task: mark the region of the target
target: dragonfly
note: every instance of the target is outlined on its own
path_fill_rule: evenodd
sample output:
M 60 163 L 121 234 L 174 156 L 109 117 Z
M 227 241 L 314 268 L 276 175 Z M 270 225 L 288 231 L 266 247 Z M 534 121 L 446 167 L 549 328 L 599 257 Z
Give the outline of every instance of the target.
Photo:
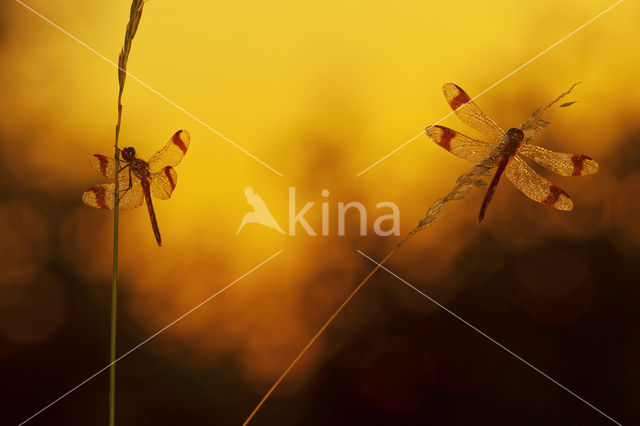
M 159 199 L 165 200 L 170 198 L 177 183 L 177 175 L 174 169 L 181 161 L 187 151 L 190 141 L 190 134 L 185 130 L 179 130 L 170 139 L 163 148 L 155 153 L 148 162 L 136 157 L 136 150 L 132 147 L 126 147 L 118 151 L 118 160 L 99 154 L 92 155 L 90 162 L 92 167 L 99 173 L 114 182 L 96 185 L 89 188 L 83 193 L 82 198 L 83 203 L 88 206 L 101 209 L 115 209 L 115 195 L 116 161 L 118 161 L 120 172 L 118 178 L 120 193 L 118 206 L 123 209 L 132 209 L 140 206 L 145 200 L 152 227 L 158 246 L 162 246 L 161 237 L 154 210 L 151 195 Z
M 463 89 L 452 83 L 448 83 L 443 86 L 443 93 L 449 105 L 462 122 L 479 131 L 488 137 L 488 141 L 474 139 L 444 126 L 434 125 L 426 128 L 426 134 L 441 147 L 455 155 L 477 164 L 481 163 L 497 152 L 489 168 L 497 167 L 483 200 L 478 218 L 480 223 L 484 219 L 488 205 L 492 199 L 503 172 L 513 185 L 531 199 L 544 205 L 560 210 L 569 211 L 573 209 L 573 202 L 566 192 L 536 172 L 523 158 L 523 156 L 562 176 L 584 176 L 598 172 L 598 163 L 589 156 L 578 154 L 556 152 L 527 143 L 551 123 L 543 119 L 544 113 L 572 90 L 575 85 L 547 106 L 537 109 L 528 120 L 518 127 L 510 128 L 505 132 L 499 125 L 485 114 L 480 109 Z M 565 107 L 575 102 L 567 102 L 558 106 Z

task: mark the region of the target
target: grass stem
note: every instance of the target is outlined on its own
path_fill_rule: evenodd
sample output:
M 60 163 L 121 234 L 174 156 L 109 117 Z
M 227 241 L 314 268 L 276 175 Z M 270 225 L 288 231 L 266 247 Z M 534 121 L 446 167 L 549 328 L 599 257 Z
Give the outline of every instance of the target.
M 132 42 L 139 24 L 144 4 L 142 0 L 132 0 L 129 21 L 126 30 L 124 44 L 119 56 L 119 64 L 118 74 L 119 88 L 117 104 L 117 121 L 115 129 L 115 172 L 114 215 L 113 255 L 111 301 L 110 344 L 109 405 L 109 426 L 115 426 L 115 400 L 116 378 L 116 351 L 117 329 L 117 285 L 118 251 L 119 209 L 119 175 L 120 169 L 119 138 L 122 116 L 122 98 L 126 76 L 126 67 Z
M 500 152 L 498 147 L 483 162 L 475 166 L 468 172 L 460 176 L 448 194 L 438 199 L 430 206 L 425 217 L 421 219 L 417 226 L 392 248 L 388 253 L 368 274 L 354 289 L 317 332 L 289 365 L 263 397 L 242 425 L 247 426 L 252 419 L 266 401 L 306 352 L 358 292 L 369 280 L 405 243 L 417 233 L 433 224 L 447 202 L 463 199 L 473 188 L 487 186 L 481 178 L 487 175 Z

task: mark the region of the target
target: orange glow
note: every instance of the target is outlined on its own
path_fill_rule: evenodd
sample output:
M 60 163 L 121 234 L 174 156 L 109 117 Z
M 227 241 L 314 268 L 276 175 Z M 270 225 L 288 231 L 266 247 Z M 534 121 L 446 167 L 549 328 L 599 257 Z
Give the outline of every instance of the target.
M 450 112 L 440 88 L 448 80 L 460 84 L 473 97 L 609 5 L 606 1 L 531 2 L 456 2 L 408 2 L 401 8 L 382 2 L 324 2 L 322 7 L 306 2 L 148 2 L 133 47 L 128 71 L 281 173 L 282 178 L 130 78 L 125 88 L 121 146 L 134 146 L 141 158 L 148 159 L 176 129 L 189 129 L 192 145 L 177 170 L 178 184 L 170 201 L 154 201 L 164 247 L 156 247 L 145 208 L 121 212 L 120 285 L 126 316 L 149 336 L 280 249 L 284 253 L 179 323 L 155 343 L 154 349 L 171 354 L 178 343 L 190 349 L 181 362 L 205 366 L 232 356 L 256 390 L 265 390 L 371 267 L 354 249 L 381 256 L 397 241 L 395 237 L 357 236 L 357 219 L 349 218 L 347 236 L 336 236 L 336 203 L 359 200 L 373 212 L 378 201 L 393 201 L 400 207 L 402 235 L 412 229 L 434 199 L 446 193 L 469 164 L 444 151 L 423 135 L 358 178 L 356 174 Z M 51 337 L 65 319 L 65 284 L 49 276 L 40 259 L 54 254 L 64 259 L 73 273 L 99 294 L 110 284 L 112 214 L 81 206 L 80 195 L 89 186 L 105 181 L 88 166 L 92 153 L 112 155 L 117 83 L 115 68 L 18 5 L 8 3 L 0 50 L 5 75 L 0 84 L 5 101 L 0 106 L 0 145 L 4 170 L 16 183 L 14 194 L 29 193 L 33 203 L 26 206 L 0 200 L 0 218 L 3 228 L 20 216 L 20 225 L 7 227 L 0 242 L 1 261 L 16 267 L 0 272 L 0 287 L 13 297 L 0 307 L 0 333 L 18 344 L 32 344 Z M 579 179 L 552 177 L 574 199 L 574 212 L 558 212 L 528 200 L 508 184 L 500 184 L 484 225 L 474 224 L 482 197 L 479 191 L 449 208 L 441 221 L 408 244 L 391 263 L 410 277 L 428 283 L 444 304 L 476 284 L 457 276 L 451 265 L 482 235 L 504 250 L 525 251 L 544 244 L 557 235 L 584 236 L 610 231 L 623 235 L 622 245 L 640 245 L 637 199 L 626 195 L 640 191 L 638 174 L 631 174 L 614 154 L 623 146 L 638 142 L 629 138 L 640 111 L 640 86 L 636 84 L 640 55 L 637 45 L 639 3 L 626 2 L 477 99 L 479 107 L 506 128 L 519 124 L 577 81 L 582 81 L 569 97 L 579 103 L 550 114 L 551 126 L 534 142 L 554 150 L 589 154 L 601 163 L 600 173 Z M 541 324 L 565 324 L 581 317 L 593 299 L 582 253 L 562 252 L 577 274 L 540 286 L 530 273 L 552 262 L 547 256 L 530 258 L 515 267 L 522 306 Z M 109 58 L 116 61 L 128 10 L 128 1 L 91 2 L 31 0 L 28 4 Z M 242 217 L 248 210 L 243 190 L 251 185 L 263 198 L 283 228 L 288 218 L 288 188 L 295 185 L 300 203 L 316 202 L 307 219 L 316 230 L 321 229 L 321 189 L 330 189 L 331 236 L 289 236 L 252 224 L 235 236 Z M 334 324 L 337 336 L 321 337 L 291 378 L 303 383 L 381 308 L 362 294 Z M 34 285 L 52 302 L 43 312 L 38 297 L 23 309 L 42 312 L 48 328 L 25 322 L 9 332 L 2 320 Z M 376 379 L 362 377 L 362 389 L 376 403 L 393 410 L 403 406 Z M 409 311 L 436 312 L 427 302 L 399 293 L 395 302 Z M 504 261 L 474 257 L 468 264 L 489 277 Z M 478 136 L 453 116 L 441 124 Z M 486 379 L 479 376 L 452 386 L 462 390 Z M 498 299 L 479 302 L 488 309 L 506 309 Z M 46 216 L 58 218 L 54 229 Z M 431 393 L 431 382 L 420 385 Z

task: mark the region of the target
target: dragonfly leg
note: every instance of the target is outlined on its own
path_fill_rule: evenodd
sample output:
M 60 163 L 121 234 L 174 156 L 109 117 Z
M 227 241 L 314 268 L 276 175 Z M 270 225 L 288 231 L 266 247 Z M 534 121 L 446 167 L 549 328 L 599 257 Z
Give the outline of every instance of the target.
M 125 165 L 120 167 L 119 169 L 119 173 L 120 173 L 125 170 L 132 165 L 130 164 L 132 163 L 126 163 Z M 119 162 L 121 161 L 119 160 L 118 160 Z
M 129 176 L 129 182 L 127 187 L 121 194 L 118 201 L 121 201 L 122 199 L 126 194 L 132 187 L 132 174 L 131 169 L 128 170 Z M 130 163 L 120 169 L 120 172 L 130 166 Z
M 127 166 L 122 164 L 125 163 L 125 161 L 121 159 L 121 155 L 122 149 L 118 149 L 117 153 L 116 162 L 117 160 L 121 170 L 125 168 Z M 128 165 L 130 163 L 126 162 L 127 164 Z

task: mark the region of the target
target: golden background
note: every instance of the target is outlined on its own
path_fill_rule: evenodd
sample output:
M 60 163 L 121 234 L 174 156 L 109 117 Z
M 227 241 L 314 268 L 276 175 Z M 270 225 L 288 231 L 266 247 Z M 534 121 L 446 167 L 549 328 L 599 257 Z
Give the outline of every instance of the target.
M 358 173 L 450 112 L 440 86 L 451 80 L 475 96 L 612 4 L 604 1 L 374 2 L 181 2 L 147 1 L 128 65 L 129 72 L 283 174 L 279 176 L 129 77 L 125 90 L 121 146 L 133 145 L 145 160 L 179 129 L 188 129 L 192 139 L 188 154 L 177 168 L 178 186 L 171 200 L 154 202 L 164 246 L 156 247 L 145 208 L 120 214 L 120 354 L 135 345 L 282 248 L 284 252 L 120 363 L 122 392 L 138 402 L 120 406 L 122 418 L 153 408 L 135 397 L 145 389 L 126 366 L 161 357 L 165 369 L 177 369 L 193 380 L 200 374 L 211 376 L 201 390 L 175 388 L 164 396 L 172 401 L 191 391 L 218 413 L 221 392 L 234 403 L 219 419 L 237 425 L 372 265 L 354 250 L 359 249 L 380 260 L 398 237 L 358 236 L 356 223 L 349 223 L 347 237 L 336 236 L 337 202 L 361 201 L 368 207 L 370 232 L 379 201 L 393 201 L 400 207 L 402 235 L 412 229 L 434 199 L 445 194 L 469 164 L 445 152 L 423 135 L 358 178 Z M 573 197 L 574 212 L 558 212 L 532 202 L 503 181 L 482 225 L 476 223 L 481 193 L 449 206 L 444 217 L 401 250 L 388 267 L 450 308 L 479 295 L 462 316 L 473 324 L 516 312 L 541 336 L 577 328 L 587 333 L 610 279 L 621 281 L 615 301 L 639 300 L 637 285 L 607 269 L 609 264 L 592 265 L 595 241 L 601 241 L 637 279 L 640 194 L 638 50 L 640 5 L 627 0 L 481 96 L 476 103 L 504 128 L 515 126 L 577 81 L 582 81 L 568 98 L 579 102 L 548 117 L 553 124 L 536 142 L 554 150 L 588 154 L 600 162 L 599 174 L 582 178 L 549 177 Z M 12 0 L 0 6 L 1 19 L 0 210 L 0 359 L 27 382 L 41 391 L 17 392 L 15 421 L 26 417 L 107 364 L 113 214 L 81 205 L 81 191 L 104 180 L 88 166 L 92 153 L 112 154 L 117 90 L 116 68 Z M 337 356 L 400 311 L 411 313 L 411 327 L 420 328 L 436 317 L 468 338 L 474 333 L 390 276 L 379 273 L 304 357 L 276 394 L 279 424 L 311 424 L 318 376 L 345 368 L 361 369 L 359 358 L 344 360 Z M 111 60 L 118 60 L 130 2 L 31 1 L 27 4 Z M 312 227 L 320 231 L 321 189 L 330 189 L 331 237 L 289 236 L 252 224 L 235 236 L 241 218 L 248 210 L 243 187 L 251 186 L 262 196 L 282 227 L 287 228 L 289 186 L 297 188 L 298 207 L 311 200 L 317 204 L 307 216 Z M 384 391 L 395 378 L 395 359 L 429 373 L 445 367 L 410 350 L 360 371 L 359 390 L 377 409 L 406 414 L 417 408 L 400 404 Z M 78 425 L 103 414 L 107 391 L 101 379 L 78 390 L 40 419 L 82 412 Z M 562 374 L 562 341 L 542 344 L 536 361 L 571 387 L 577 376 Z M 620 376 L 639 373 L 624 370 L 639 350 L 636 343 L 602 362 L 622 366 L 589 385 L 601 390 Z M 503 326 L 484 330 L 506 344 L 523 329 Z M 49 378 L 41 372 L 59 368 L 65 355 L 82 367 Z M 419 403 L 454 385 L 456 380 L 435 380 Z M 629 405 L 604 398 L 614 417 L 632 416 Z M 601 420 L 567 395 L 555 395 L 590 420 Z M 410 339 L 381 331 L 388 347 L 401 347 Z M 443 124 L 472 136 L 479 136 L 451 115 Z M 602 394 L 584 385 L 587 400 L 603 401 Z M 557 392 L 552 383 L 540 381 L 541 392 Z M 640 389 L 613 385 L 638 398 Z M 532 347 L 514 345 L 527 356 Z M 485 350 L 503 357 L 497 346 Z

